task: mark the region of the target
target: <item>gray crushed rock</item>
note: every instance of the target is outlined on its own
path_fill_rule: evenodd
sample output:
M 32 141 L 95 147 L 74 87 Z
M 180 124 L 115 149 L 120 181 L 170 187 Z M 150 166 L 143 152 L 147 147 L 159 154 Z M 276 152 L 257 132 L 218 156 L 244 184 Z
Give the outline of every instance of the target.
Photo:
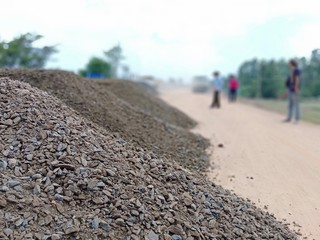
M 18 117 L 22 119 L 10 125 L 0 124 L 0 151 L 4 160 L 17 159 L 14 166 L 0 169 L 0 187 L 6 187 L 6 191 L 0 191 L 0 238 L 9 239 L 171 239 L 297 239 L 296 235 L 285 225 L 277 221 L 274 216 L 257 208 L 247 201 L 214 184 L 196 173 L 186 172 L 182 167 L 152 153 L 145 149 L 121 140 L 108 131 L 87 120 L 57 99 L 44 92 L 32 87 L 28 84 L 0 77 L 0 87 L 1 123 Z M 28 154 L 33 154 L 32 161 L 26 158 Z
M 204 172 L 209 167 L 209 158 L 206 150 L 209 146 L 209 141 L 201 136 L 188 131 L 190 127 L 194 126 L 195 122 L 187 116 L 176 109 L 170 107 L 162 101 L 155 97 L 149 94 L 142 94 L 141 89 L 126 81 L 119 80 L 117 85 L 112 80 L 103 82 L 85 79 L 73 73 L 59 70 L 17 69 L 0 69 L 0 77 L 9 77 L 14 80 L 24 81 L 61 99 L 65 104 L 79 112 L 84 117 L 98 124 L 115 135 L 121 141 L 129 142 L 138 148 L 140 147 L 154 153 L 166 157 L 169 161 L 177 162 L 184 167 L 188 169 Z M 62 151 L 65 146 L 61 143 L 57 148 Z M 45 137 L 45 132 L 41 132 L 41 138 Z M 9 119 L 5 119 L 8 123 L 11 123 Z M 85 137 L 85 133 L 83 133 L 82 137 Z

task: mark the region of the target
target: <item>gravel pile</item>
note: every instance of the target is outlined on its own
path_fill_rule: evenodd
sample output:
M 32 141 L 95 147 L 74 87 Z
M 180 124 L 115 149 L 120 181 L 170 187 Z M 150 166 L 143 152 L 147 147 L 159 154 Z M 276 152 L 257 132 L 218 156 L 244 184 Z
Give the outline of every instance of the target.
M 133 87 L 127 87 L 128 91 L 115 91 L 116 94 L 123 97 L 118 97 L 112 92 L 116 87 L 109 89 L 96 81 L 84 79 L 75 74 L 69 72 L 53 70 L 11 69 L 0 69 L 0 77 L 9 77 L 14 80 L 24 81 L 59 98 L 66 104 L 77 111 L 88 119 L 96 123 L 120 137 L 136 146 L 145 148 L 172 161 L 176 161 L 184 167 L 193 170 L 205 171 L 209 165 L 209 158 L 205 151 L 209 145 L 209 141 L 198 135 L 191 133 L 186 129 L 170 124 L 181 121 L 180 126 L 187 127 L 193 124 L 190 118 L 165 105 L 159 100 L 151 100 L 151 97 L 142 95 L 141 101 L 133 100 L 130 97 L 124 98 L 125 93 L 129 96 Z M 153 103 L 155 106 L 154 110 L 150 110 Z M 164 115 L 164 120 L 158 117 Z M 144 102 L 147 107 L 143 108 Z M 124 86 L 128 82 L 121 84 Z
M 202 178 L 195 176 L 140 147 L 134 146 L 84 118 L 59 100 L 23 82 L 0 78 L 0 102 L 1 108 L 0 133 L 0 239 L 146 239 L 150 240 L 211 239 L 297 239 L 295 235 L 268 213 L 258 209 L 248 202 Z
M 105 87 L 117 96 L 125 101 L 147 113 L 152 115 L 167 122 L 183 128 L 189 129 L 196 126 L 196 122 L 191 119 L 185 114 L 181 112 L 175 108 L 170 106 L 163 101 L 159 98 L 155 97 L 149 92 L 139 85 L 131 81 L 123 80 L 105 80 L 98 82 L 101 87 Z

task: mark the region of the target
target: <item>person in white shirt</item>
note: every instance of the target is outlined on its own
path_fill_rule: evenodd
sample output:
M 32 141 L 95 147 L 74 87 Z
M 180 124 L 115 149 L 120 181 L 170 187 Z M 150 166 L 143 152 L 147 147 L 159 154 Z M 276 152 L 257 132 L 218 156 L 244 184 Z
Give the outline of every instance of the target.
M 214 71 L 216 72 L 213 72 L 213 81 L 212 79 L 213 87 L 213 102 L 212 100 L 211 108 L 217 107 L 220 108 L 221 106 L 220 95 L 221 97 L 221 92 L 223 89 L 223 80 L 220 76 L 220 73 L 218 71 Z

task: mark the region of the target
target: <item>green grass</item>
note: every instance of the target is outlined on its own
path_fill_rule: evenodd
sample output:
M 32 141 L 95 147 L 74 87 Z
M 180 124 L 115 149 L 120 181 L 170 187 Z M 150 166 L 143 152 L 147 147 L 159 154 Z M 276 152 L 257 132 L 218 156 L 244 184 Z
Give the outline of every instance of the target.
M 280 113 L 284 115 L 284 117 L 287 113 L 287 108 L 288 102 L 285 100 L 275 100 L 255 99 L 251 99 L 241 98 L 241 102 L 260 108 Z M 320 100 L 312 99 L 305 99 L 300 101 L 301 113 L 302 120 L 317 124 L 320 124 Z

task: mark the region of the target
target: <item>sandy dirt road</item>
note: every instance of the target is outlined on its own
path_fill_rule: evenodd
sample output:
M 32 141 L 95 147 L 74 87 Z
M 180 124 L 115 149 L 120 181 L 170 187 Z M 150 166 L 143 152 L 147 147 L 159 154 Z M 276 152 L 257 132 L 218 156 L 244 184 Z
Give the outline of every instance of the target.
M 267 206 L 269 211 L 279 219 L 290 224 L 290 228 L 301 231 L 302 235 L 301 239 L 320 239 L 320 126 L 302 122 L 298 124 L 283 123 L 284 116 L 238 103 L 230 104 L 223 100 L 221 109 L 209 109 L 211 95 L 194 94 L 189 90 L 164 91 L 162 98 L 167 102 L 181 110 L 199 122 L 198 126 L 193 131 L 210 139 L 214 147 L 212 158 L 213 168 L 207 175 L 217 183 L 245 198 L 249 199 L 261 207 Z M 224 147 L 217 147 L 221 143 Z

